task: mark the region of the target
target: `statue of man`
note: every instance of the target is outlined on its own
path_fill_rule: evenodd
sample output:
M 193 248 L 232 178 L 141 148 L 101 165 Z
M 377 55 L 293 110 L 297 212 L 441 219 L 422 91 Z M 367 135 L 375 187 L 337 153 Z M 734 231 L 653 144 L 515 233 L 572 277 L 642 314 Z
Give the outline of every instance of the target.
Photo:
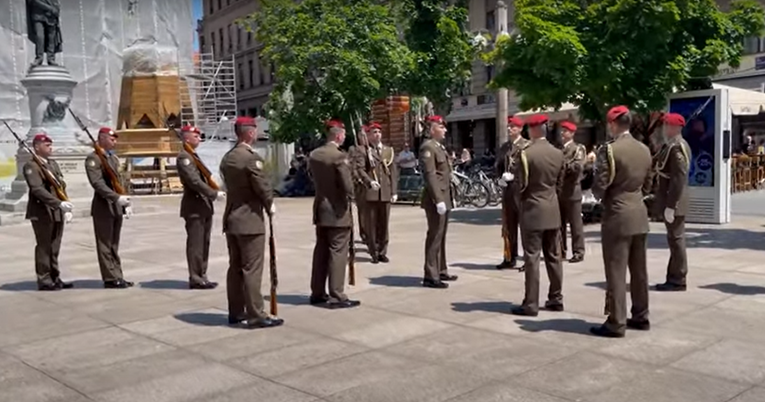
M 43 64 L 43 54 L 47 54 L 47 64 L 50 66 L 57 66 L 56 59 L 56 54 L 62 52 L 62 38 L 59 24 L 60 8 L 59 0 L 27 0 L 27 5 L 28 37 L 35 45 L 35 59 L 32 67 L 39 66 Z

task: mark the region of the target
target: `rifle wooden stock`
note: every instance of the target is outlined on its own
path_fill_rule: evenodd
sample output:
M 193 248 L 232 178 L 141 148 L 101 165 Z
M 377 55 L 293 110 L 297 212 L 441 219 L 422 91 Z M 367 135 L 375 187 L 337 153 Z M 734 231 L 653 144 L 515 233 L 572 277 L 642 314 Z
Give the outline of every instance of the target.
M 277 295 L 278 279 L 277 272 L 275 239 L 273 227 L 273 219 L 269 214 L 269 247 L 270 257 L 269 261 L 270 265 L 270 314 L 274 316 L 278 315 Z
M 59 181 L 48 168 L 46 164 L 36 154 L 15 132 L 4 119 L 3 121 L 4 124 L 18 142 L 32 157 L 41 170 L 46 181 L 54 191 L 56 196 L 62 201 L 69 201 L 67 193 Z
M 102 168 L 107 174 L 113 190 L 120 195 L 127 195 L 127 192 L 123 186 L 117 174 L 109 163 L 105 151 L 91 134 L 88 129 L 69 107 L 68 109 L 80 128 L 86 133 L 91 141 L 96 154 L 101 162 Z
M 213 177 L 211 172 L 202 161 L 198 158 L 194 149 L 184 140 L 182 136 L 176 128 L 167 121 L 166 122 L 167 127 L 174 132 L 179 139 L 183 145 L 184 149 L 191 157 L 195 165 L 200 172 L 204 177 L 209 187 L 216 191 L 220 191 L 220 186 L 216 182 Z

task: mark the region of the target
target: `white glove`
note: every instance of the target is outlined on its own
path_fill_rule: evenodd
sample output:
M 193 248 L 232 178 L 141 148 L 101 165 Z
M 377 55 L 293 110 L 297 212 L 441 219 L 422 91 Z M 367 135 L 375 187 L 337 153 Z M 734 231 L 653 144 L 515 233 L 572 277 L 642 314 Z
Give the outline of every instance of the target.
M 72 212 L 65 212 L 64 216 L 65 222 L 66 224 L 71 223 L 73 219 L 73 215 Z
M 498 182 L 498 184 L 499 186 L 504 188 L 507 187 L 508 183 L 505 180 L 501 179 Z
M 74 205 L 70 202 L 66 201 L 62 201 L 60 204 L 59 208 L 66 213 L 71 212 L 73 209 Z
M 394 194 L 392 197 L 391 201 L 392 203 L 396 203 L 396 202 L 398 198 L 397 194 Z
M 376 190 L 380 189 L 381 186 L 380 185 L 377 181 L 373 181 L 370 183 L 372 190 Z
M 664 211 L 664 218 L 665 222 L 671 224 L 674 222 L 675 218 L 675 210 L 671 208 L 666 208 Z
M 514 176 L 513 174 L 509 172 L 505 172 L 504 174 L 503 172 L 502 178 L 501 176 L 502 181 L 507 182 L 505 183 L 510 182 L 514 180 Z
M 131 206 L 127 206 L 126 208 L 125 206 L 125 214 L 124 214 L 126 219 L 131 219 L 129 218 L 133 215 L 133 211 Z
M 214 200 L 219 201 L 225 199 L 226 195 L 226 193 L 222 191 L 219 191 L 216 196 L 216 199 Z
M 274 215 L 276 212 L 275 202 L 274 204 L 272 201 L 271 207 L 269 211 L 269 213 L 270 215 Z
M 444 215 L 446 212 L 447 211 L 446 206 L 444 202 L 440 202 L 436 204 L 437 212 L 440 215 Z
M 130 205 L 131 203 L 129 198 L 125 196 L 120 196 L 117 201 L 118 205 L 124 207 Z

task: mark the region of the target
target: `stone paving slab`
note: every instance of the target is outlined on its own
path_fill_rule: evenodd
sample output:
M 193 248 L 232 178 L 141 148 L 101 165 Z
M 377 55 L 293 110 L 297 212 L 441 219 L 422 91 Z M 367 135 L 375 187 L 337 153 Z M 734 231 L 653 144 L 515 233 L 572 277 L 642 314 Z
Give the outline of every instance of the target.
M 135 289 L 103 290 L 96 262 L 91 220 L 82 216 L 66 228 L 61 257 L 63 277 L 75 281 L 75 290 L 37 293 L 33 273 L 33 234 L 28 224 L 0 227 L 0 402 L 79 402 L 83 401 L 212 402 L 252 400 L 275 402 L 405 402 L 409 401 L 490 402 L 760 402 L 765 400 L 765 233 L 762 218 L 736 217 L 730 225 L 688 225 L 690 273 L 687 293 L 650 294 L 652 331 L 628 333 L 625 339 L 602 339 L 588 335 L 589 327 L 603 322 L 604 282 L 599 226 L 586 226 L 586 260 L 580 264 L 564 264 L 564 313 L 541 311 L 539 317 L 515 317 L 508 312 L 523 299 L 523 273 L 493 269 L 501 257 L 499 209 L 453 211 L 450 221 L 447 256 L 451 272 L 461 277 L 447 291 L 421 288 L 423 243 L 426 229 L 423 210 L 407 205 L 392 208 L 390 264 L 371 265 L 364 246 L 358 243 L 357 286 L 346 288 L 349 295 L 363 302 L 358 309 L 331 311 L 308 305 L 310 266 L 314 240 L 309 199 L 277 199 L 276 231 L 280 282 L 278 302 L 286 326 L 265 330 L 245 330 L 228 327 L 225 285 L 210 291 L 188 290 L 184 249 L 185 235 L 176 197 L 144 198 L 142 211 L 124 223 L 121 251 L 126 278 L 137 282 Z M 653 284 L 663 280 L 668 254 L 663 225 L 652 224 L 649 236 L 649 275 Z M 228 253 L 217 215 L 213 232 L 209 277 L 225 284 Z M 548 284 L 542 273 L 542 295 Z

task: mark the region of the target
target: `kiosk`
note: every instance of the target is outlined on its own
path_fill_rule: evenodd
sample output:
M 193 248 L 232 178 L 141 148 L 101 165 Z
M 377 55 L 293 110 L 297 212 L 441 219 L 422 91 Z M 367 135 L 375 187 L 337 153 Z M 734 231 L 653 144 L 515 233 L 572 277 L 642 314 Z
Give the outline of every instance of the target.
M 674 94 L 669 97 L 669 112 L 681 114 L 687 122 L 682 134 L 691 148 L 691 162 L 689 172 L 689 209 L 685 220 L 690 223 L 707 223 L 722 224 L 730 222 L 731 210 L 731 133 L 732 117 L 729 88 L 719 87 L 714 89 L 693 91 Z

